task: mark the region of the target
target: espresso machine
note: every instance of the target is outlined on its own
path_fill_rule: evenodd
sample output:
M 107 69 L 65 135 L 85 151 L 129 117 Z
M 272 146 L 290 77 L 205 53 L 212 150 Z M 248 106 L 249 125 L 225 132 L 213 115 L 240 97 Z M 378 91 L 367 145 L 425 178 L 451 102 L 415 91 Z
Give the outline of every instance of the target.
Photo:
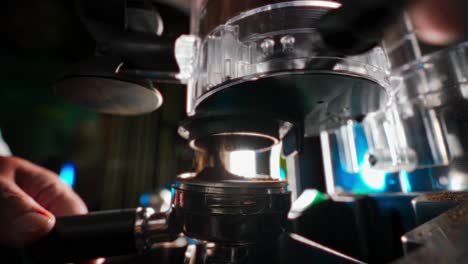
M 71 262 L 106 256 L 108 263 L 388 263 L 465 263 L 468 215 L 466 206 L 468 179 L 465 171 L 467 142 L 464 138 L 466 99 L 467 58 L 465 42 L 448 48 L 428 46 L 417 39 L 411 20 L 404 12 L 407 1 L 271 0 L 194 0 L 191 4 L 191 34 L 174 37 L 165 36 L 162 29 L 164 24 L 152 1 L 117 1 L 77 1 L 80 17 L 97 43 L 96 55 L 71 69 L 54 87 L 58 95 L 97 111 L 116 114 L 138 114 L 156 110 L 162 103 L 162 97 L 155 87 L 160 82 L 177 82 L 187 86 L 187 118 L 181 122 L 178 132 L 195 152 L 194 171 L 179 175 L 173 186 L 172 200 L 166 212 L 150 207 L 59 218 L 51 234 L 28 249 L 32 260 L 51 262 Z M 280 159 L 287 164 L 287 177 L 280 171 Z

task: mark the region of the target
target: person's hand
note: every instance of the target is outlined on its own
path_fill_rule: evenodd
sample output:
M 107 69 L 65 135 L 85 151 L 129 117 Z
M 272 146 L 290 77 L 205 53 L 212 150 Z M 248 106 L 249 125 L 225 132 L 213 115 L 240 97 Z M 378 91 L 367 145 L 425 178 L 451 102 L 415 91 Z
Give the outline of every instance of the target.
M 0 244 L 9 247 L 21 247 L 33 242 L 45 236 L 53 228 L 55 221 L 55 216 L 59 216 L 81 214 L 87 213 L 87 208 L 84 203 L 79 197 L 71 188 L 61 181 L 55 173 L 19 158 L 13 157 L 0 157 Z
M 468 6 L 463 0 L 412 0 L 408 12 L 415 27 L 419 39 L 430 44 L 443 45 L 451 44 L 456 42 L 463 38 L 465 33 L 465 22 L 463 18 L 466 6 Z

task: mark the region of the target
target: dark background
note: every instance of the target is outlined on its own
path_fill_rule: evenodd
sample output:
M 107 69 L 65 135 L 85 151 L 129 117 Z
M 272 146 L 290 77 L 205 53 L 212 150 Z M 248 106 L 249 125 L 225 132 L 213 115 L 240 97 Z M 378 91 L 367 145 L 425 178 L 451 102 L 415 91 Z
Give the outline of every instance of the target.
M 137 206 L 141 193 L 155 191 L 161 187 L 170 185 L 177 174 L 191 169 L 192 152 L 187 148 L 184 140 L 177 135 L 178 122 L 185 117 L 185 88 L 179 85 L 159 84 L 155 85 L 163 94 L 165 101 L 163 107 L 153 113 L 135 117 L 123 117 L 97 114 L 68 103 L 54 95 L 52 87 L 55 80 L 73 64 L 93 54 L 95 49 L 95 42 L 88 34 L 74 11 L 74 1 L 68 0 L 4 0 L 0 9 L 0 128 L 14 155 L 22 157 L 57 172 L 65 162 L 73 162 L 77 168 L 75 189 L 83 198 L 91 210 L 132 207 Z M 160 6 L 160 11 L 166 23 L 166 32 L 177 35 L 188 31 L 188 15 L 165 6 Z

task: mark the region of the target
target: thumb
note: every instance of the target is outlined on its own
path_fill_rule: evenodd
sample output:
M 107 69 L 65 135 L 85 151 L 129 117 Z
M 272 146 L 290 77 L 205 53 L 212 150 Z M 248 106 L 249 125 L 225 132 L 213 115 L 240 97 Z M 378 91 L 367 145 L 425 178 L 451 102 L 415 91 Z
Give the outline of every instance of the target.
M 0 226 L 5 227 L 0 229 L 0 243 L 8 246 L 19 247 L 26 245 L 41 238 L 50 232 L 55 223 L 55 219 L 53 215 L 41 206 L 14 184 L 0 180 L 0 215 L 3 215 L 0 219 Z

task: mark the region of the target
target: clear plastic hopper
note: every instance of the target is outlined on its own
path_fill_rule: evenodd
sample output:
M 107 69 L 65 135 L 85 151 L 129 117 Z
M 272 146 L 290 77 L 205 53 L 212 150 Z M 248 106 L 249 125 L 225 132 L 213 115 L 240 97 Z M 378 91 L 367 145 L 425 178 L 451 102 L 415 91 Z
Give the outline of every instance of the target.
M 188 83 L 188 95 L 187 110 L 189 115 L 194 115 L 199 104 L 208 97 L 221 90 L 243 82 L 271 76 L 313 71 L 356 76 L 373 81 L 391 91 L 388 79 L 388 65 L 386 56 L 381 48 L 377 48 L 364 55 L 345 58 L 325 48 L 319 35 L 314 27 L 318 19 L 328 12 L 341 6 L 340 1 L 274 1 L 256 0 L 222 1 L 197 0 L 193 2 L 191 35 L 181 37 L 176 44 L 176 54 L 181 70 L 179 77 Z M 338 94 L 326 95 L 323 108 Z

